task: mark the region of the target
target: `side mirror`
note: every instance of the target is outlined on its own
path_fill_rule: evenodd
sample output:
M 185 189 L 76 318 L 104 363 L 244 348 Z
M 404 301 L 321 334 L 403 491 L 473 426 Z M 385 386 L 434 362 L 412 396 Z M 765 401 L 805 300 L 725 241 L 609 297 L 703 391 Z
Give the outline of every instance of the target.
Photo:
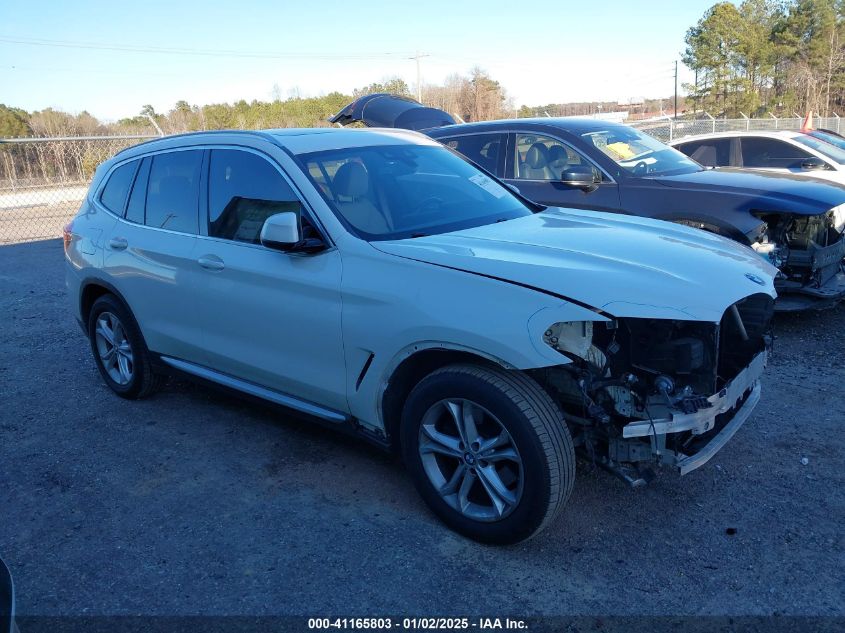
M 596 185 L 595 173 L 591 167 L 582 165 L 573 165 L 564 170 L 561 176 L 561 181 L 564 185 L 575 188 L 590 190 L 595 189 Z
M 801 169 L 806 170 L 822 170 L 827 169 L 827 165 L 822 159 L 815 157 L 811 157 L 804 160 L 801 164 Z
M 292 211 L 287 211 L 270 216 L 265 220 L 260 233 L 260 240 L 261 244 L 268 248 L 284 251 L 291 251 L 301 242 L 300 224 L 298 214 Z

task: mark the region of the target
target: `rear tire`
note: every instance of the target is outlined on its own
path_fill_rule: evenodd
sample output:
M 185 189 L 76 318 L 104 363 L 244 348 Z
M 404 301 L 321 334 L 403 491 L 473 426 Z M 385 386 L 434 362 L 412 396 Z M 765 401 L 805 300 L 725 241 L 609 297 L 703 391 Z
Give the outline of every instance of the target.
M 94 303 L 88 316 L 88 334 L 95 362 L 102 377 L 112 391 L 123 398 L 132 399 L 145 398 L 161 388 L 167 378 L 153 370 L 152 359 L 136 321 L 126 306 L 113 295 L 107 294 L 98 298 Z
M 575 477 L 575 458 L 572 440 L 560 409 L 549 396 L 534 380 L 522 373 L 461 363 L 432 372 L 413 389 L 404 406 L 400 437 L 404 460 L 422 497 L 435 513 L 452 529 L 473 539 L 487 543 L 510 544 L 531 538 L 551 522 L 569 498 Z

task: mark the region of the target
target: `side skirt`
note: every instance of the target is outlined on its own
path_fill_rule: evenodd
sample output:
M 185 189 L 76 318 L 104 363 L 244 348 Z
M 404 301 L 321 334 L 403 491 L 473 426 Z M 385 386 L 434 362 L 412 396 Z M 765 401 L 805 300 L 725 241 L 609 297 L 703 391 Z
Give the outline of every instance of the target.
M 269 404 L 301 414 L 310 421 L 318 423 L 322 426 L 343 432 L 345 434 L 360 438 L 385 450 L 390 450 L 390 444 L 387 439 L 365 428 L 352 416 L 240 379 L 197 364 L 166 356 L 158 356 L 159 366 L 169 372 L 179 374 L 198 382 L 220 388 L 236 395 L 265 404 Z

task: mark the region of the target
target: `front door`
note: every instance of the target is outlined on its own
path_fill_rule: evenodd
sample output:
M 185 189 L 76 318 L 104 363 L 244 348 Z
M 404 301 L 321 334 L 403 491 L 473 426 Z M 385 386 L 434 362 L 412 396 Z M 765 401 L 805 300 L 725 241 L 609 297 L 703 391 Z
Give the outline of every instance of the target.
M 506 182 L 517 187 L 524 196 L 544 205 L 598 210 L 620 212 L 620 198 L 617 184 L 579 152 L 561 140 L 540 134 L 528 133 L 516 133 L 512 156 L 507 164 Z M 573 168 L 588 168 L 593 170 L 597 186 L 588 190 L 572 187 L 561 182 L 561 176 L 564 171 Z
M 259 236 L 264 220 L 272 214 L 290 210 L 299 211 L 307 224 L 306 210 L 278 166 L 263 154 L 244 149 L 211 149 L 209 162 L 207 215 L 202 214 L 208 228 L 197 239 L 195 266 L 200 274 L 196 292 L 208 363 L 214 370 L 305 400 L 338 410 L 346 409 L 345 370 L 341 328 L 341 260 L 337 249 L 328 249 L 316 254 L 286 253 L 261 246 Z

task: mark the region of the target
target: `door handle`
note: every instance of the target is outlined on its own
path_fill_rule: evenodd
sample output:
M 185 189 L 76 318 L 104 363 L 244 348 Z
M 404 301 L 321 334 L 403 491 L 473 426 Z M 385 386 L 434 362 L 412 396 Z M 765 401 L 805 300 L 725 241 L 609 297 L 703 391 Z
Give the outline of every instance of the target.
M 128 246 L 128 242 L 125 238 L 119 237 L 114 237 L 109 240 L 108 244 L 111 249 L 116 250 L 125 250 Z
M 198 258 L 197 261 L 200 266 L 208 270 L 219 271 L 224 269 L 225 265 L 222 259 L 215 255 L 205 255 Z

